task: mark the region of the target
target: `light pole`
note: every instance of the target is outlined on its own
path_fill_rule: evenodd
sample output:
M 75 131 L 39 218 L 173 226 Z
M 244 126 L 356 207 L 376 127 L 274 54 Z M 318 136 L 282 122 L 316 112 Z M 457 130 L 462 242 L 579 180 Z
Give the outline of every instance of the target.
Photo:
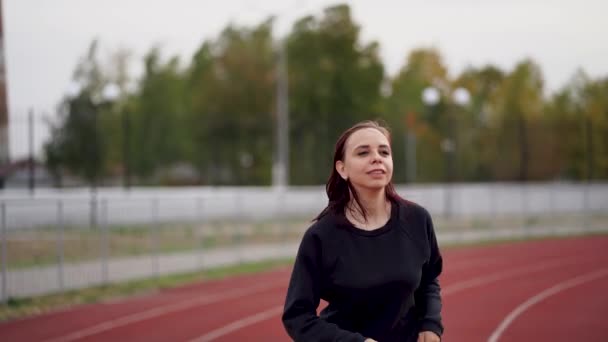
M 273 186 L 280 191 L 284 190 L 288 184 L 289 166 L 289 124 L 288 101 L 288 84 L 286 46 L 285 40 L 280 40 L 278 44 L 277 83 L 277 110 L 276 141 L 277 142 L 275 159 L 273 163 Z
M 35 122 L 34 117 L 34 112 L 32 108 L 28 113 L 28 143 L 29 147 L 28 170 L 28 182 L 30 193 L 33 196 L 35 189 L 35 168 L 34 145 L 34 126 Z
M 72 81 L 67 88 L 67 98 L 70 104 L 70 115 L 82 116 L 86 117 L 87 123 L 89 119 L 92 127 L 88 127 L 91 131 L 91 137 L 88 137 L 91 142 L 90 156 L 86 156 L 91 163 L 85 166 L 85 177 L 90 177 L 90 193 L 91 197 L 90 206 L 90 227 L 97 227 L 97 185 L 98 171 L 101 159 L 99 149 L 100 146 L 98 132 L 98 105 L 101 99 L 99 94 L 90 94 L 84 85 L 77 81 Z M 85 99 L 83 95 L 87 96 Z
M 416 148 L 417 140 L 415 128 L 416 124 L 416 116 L 414 112 L 409 112 L 405 118 L 405 141 L 404 139 L 405 146 L 406 168 L 406 183 L 414 183 L 416 178 L 416 174 L 417 166 L 416 161 L 417 157 L 416 154 L 417 146 Z
M 448 104 L 448 109 L 446 114 L 447 128 L 441 143 L 441 149 L 445 156 L 445 172 L 446 190 L 444 198 L 444 213 L 446 217 L 450 217 L 452 213 L 452 184 L 454 180 L 455 166 L 455 157 L 456 145 L 455 141 L 456 129 L 455 120 L 452 108 L 454 104 L 460 106 L 466 106 L 470 101 L 470 93 L 465 88 L 459 87 L 453 90 L 447 84 L 437 82 L 439 86 L 430 86 L 424 89 L 422 93 L 422 100 L 425 105 L 431 107 L 438 105 L 442 97 L 442 93 Z
M 113 106 L 118 101 L 117 109 L 121 117 L 122 135 L 122 151 L 123 175 L 122 173 L 123 181 L 123 185 L 124 189 L 129 190 L 131 185 L 130 174 L 130 123 L 127 114 L 123 109 L 124 109 L 121 105 L 121 91 L 119 86 L 115 83 L 109 83 L 102 89 L 102 98 Z M 134 88 L 132 84 L 129 88 Z
M 456 143 L 456 137 L 457 123 L 455 119 L 455 114 L 452 109 L 455 106 L 449 106 L 448 111 L 448 128 L 449 132 L 448 139 L 446 150 L 449 156 L 448 174 L 450 181 L 454 181 L 455 177 L 456 165 L 455 161 Z M 469 104 L 470 100 L 470 94 L 467 89 L 461 87 L 457 87 L 451 94 L 451 102 L 459 107 L 464 107 Z

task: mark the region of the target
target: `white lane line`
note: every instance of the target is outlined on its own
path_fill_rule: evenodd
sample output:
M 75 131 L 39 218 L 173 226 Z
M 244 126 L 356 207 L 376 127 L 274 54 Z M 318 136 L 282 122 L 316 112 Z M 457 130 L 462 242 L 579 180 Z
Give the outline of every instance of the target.
M 227 325 L 220 327 L 190 341 L 188 342 L 208 342 L 246 327 L 260 322 L 271 318 L 282 313 L 283 311 L 283 307 L 284 306 L 280 305 L 253 315 L 234 321 Z
M 497 272 L 484 276 L 477 277 L 455 283 L 441 290 L 442 297 L 443 296 L 456 293 L 465 290 L 509 278 L 554 268 L 564 267 L 563 266 L 576 264 L 586 259 L 580 258 L 575 259 L 571 258 L 562 258 L 546 262 L 534 264 L 530 266 L 521 267 L 505 271 Z
M 506 329 L 510 326 L 515 319 L 531 307 L 540 302 L 560 292 L 571 288 L 597 279 L 608 275 L 608 269 L 602 269 L 602 270 L 578 276 L 548 288 L 525 301 L 518 306 L 512 311 L 510 312 L 489 337 L 488 342 L 497 342 Z
M 510 257 L 486 257 L 482 256 L 476 256 L 477 259 L 471 258 L 471 260 L 457 260 L 452 262 L 444 260 L 444 268 L 445 272 L 452 272 L 456 270 L 464 270 L 475 267 L 480 266 L 489 266 L 499 264 L 507 264 L 504 266 L 510 266 L 509 263 L 520 263 L 524 261 L 529 260 L 529 257 L 517 256 L 516 258 Z M 541 255 L 541 259 L 545 259 L 545 261 L 558 260 L 564 259 L 563 256 L 548 256 L 542 257 Z M 586 257 L 590 257 L 590 255 L 584 255 L 578 254 L 577 257 L 580 258 Z
M 271 288 L 281 286 L 276 284 L 232 290 L 222 294 L 202 297 L 148 310 L 107 321 L 58 337 L 46 340 L 43 342 L 66 342 L 101 333 L 106 331 L 160 316 L 170 313 L 188 309 L 196 306 L 210 304 L 219 301 L 242 297 Z M 532 266 L 520 268 L 505 272 L 499 272 L 457 283 L 442 290 L 443 296 L 503 279 L 513 276 L 526 274 L 539 270 L 567 265 L 576 262 L 571 258 L 564 258 Z
M 466 269 L 472 268 L 474 266 L 488 266 L 497 264 L 502 263 L 509 262 L 507 258 L 501 259 L 496 258 L 492 259 L 488 258 L 489 259 L 482 260 L 460 261 L 452 263 L 454 264 L 444 261 L 444 267 L 446 271 L 450 271 Z
M 282 284 L 273 283 L 269 284 L 237 289 L 227 291 L 221 294 L 201 296 L 193 299 L 184 300 L 176 303 L 147 310 L 115 319 L 109 320 L 84 329 L 78 330 L 59 337 L 47 340 L 44 342 L 63 342 L 72 341 L 120 327 L 150 319 L 167 314 L 213 303 L 224 300 L 233 299 L 246 296 L 269 289 L 282 286 Z
M 567 258 L 560 259 L 531 266 L 518 268 L 505 272 L 496 272 L 486 276 L 473 278 L 469 280 L 456 283 L 442 290 L 442 296 L 446 296 L 452 294 L 465 290 L 508 278 L 553 268 L 558 268 L 563 266 L 580 262 L 582 258 L 577 259 Z M 188 342 L 208 342 L 243 328 L 271 318 L 283 312 L 283 306 L 277 306 L 265 311 L 239 319 Z

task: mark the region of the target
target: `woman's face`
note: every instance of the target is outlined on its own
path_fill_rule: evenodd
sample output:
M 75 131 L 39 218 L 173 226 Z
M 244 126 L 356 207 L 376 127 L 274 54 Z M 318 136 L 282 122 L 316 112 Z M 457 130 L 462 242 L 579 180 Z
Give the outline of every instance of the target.
M 336 162 L 335 168 L 344 179 L 348 179 L 357 188 L 376 189 L 380 189 L 386 186 L 392 178 L 393 168 L 392 152 L 387 138 L 383 133 L 376 129 L 372 128 L 364 128 L 353 133 L 346 141 L 343 160 Z

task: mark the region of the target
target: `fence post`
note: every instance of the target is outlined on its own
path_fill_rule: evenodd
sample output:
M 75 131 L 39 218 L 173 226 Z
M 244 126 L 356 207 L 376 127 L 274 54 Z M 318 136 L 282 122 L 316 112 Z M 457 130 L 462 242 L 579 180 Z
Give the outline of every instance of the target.
M 530 234 L 529 228 L 528 215 L 528 198 L 527 183 L 528 182 L 524 181 L 521 184 L 521 193 L 522 215 L 522 227 L 523 232 L 526 237 Z
M 107 284 L 109 279 L 108 268 L 108 264 L 109 252 L 108 254 L 109 247 L 108 234 L 107 205 L 108 207 L 107 199 L 103 198 L 101 202 L 101 213 L 100 228 L 102 236 L 101 241 L 101 253 L 102 275 L 102 283 Z
M 275 206 L 277 212 L 275 217 L 278 221 L 279 225 L 279 237 L 280 237 L 279 241 L 282 245 L 286 245 L 289 240 L 290 236 L 290 227 L 286 218 L 284 205 L 286 201 L 285 194 L 285 190 L 279 187 L 277 197 L 277 206 Z
M 204 199 L 201 197 L 196 197 L 197 222 L 198 221 L 195 227 L 198 226 L 197 232 L 198 231 L 200 232 L 199 249 L 199 269 L 204 270 L 204 259 L 205 245 L 204 247 L 205 239 L 205 233 L 204 229 L 205 227 L 203 223 L 204 219 Z
M 447 183 L 443 183 L 443 187 L 444 205 L 443 215 L 447 222 L 451 218 L 452 202 L 452 191 L 451 184 L 452 183 L 448 182 Z
M 64 292 L 65 287 L 64 286 L 64 227 L 63 202 L 60 198 L 57 202 L 57 227 L 58 231 L 57 240 L 57 246 L 58 268 L 58 283 L 60 292 Z
M 278 192 L 276 196 L 277 200 L 277 204 L 275 207 L 277 211 L 276 218 L 279 223 L 279 240 L 281 248 L 279 248 L 277 252 L 279 257 L 284 257 L 285 255 L 284 251 L 286 246 L 288 246 L 294 232 L 294 225 L 292 222 L 293 216 L 293 212 L 289 213 L 287 202 L 288 204 L 288 188 L 284 187 L 278 189 Z M 315 200 L 313 195 L 313 200 Z
M 8 299 L 7 288 L 7 251 L 6 212 L 6 203 L 2 202 L 0 205 L 1 235 L 1 269 L 2 275 L 1 302 L 6 303 Z
M 159 274 L 159 248 L 158 244 L 159 222 L 159 218 L 158 214 L 159 206 L 159 199 L 154 197 L 151 201 L 152 219 L 152 224 L 150 230 L 151 252 L 152 271 L 155 278 L 158 278 Z
M 494 184 L 487 184 L 487 188 L 489 191 L 489 206 L 490 206 L 489 210 L 488 229 L 494 233 L 497 228 L 500 229 L 500 224 L 498 224 L 499 217 L 497 216 L 496 203 L 496 198 L 498 191 L 498 187 Z
M 241 195 L 240 190 L 238 187 L 235 191 L 235 202 L 236 214 L 235 247 L 237 255 L 238 264 L 242 264 L 245 260 L 244 245 L 243 241 L 244 233 L 244 216 Z
M 583 187 L 583 206 L 582 210 L 583 222 L 583 231 L 588 231 L 590 228 L 590 216 L 590 187 L 591 185 L 589 180 L 588 179 L 584 182 Z
M 97 193 L 96 189 L 92 189 L 90 195 L 90 219 L 89 217 L 91 229 L 94 229 L 98 227 L 98 217 L 97 213 L 98 207 L 97 201 L 98 203 Z

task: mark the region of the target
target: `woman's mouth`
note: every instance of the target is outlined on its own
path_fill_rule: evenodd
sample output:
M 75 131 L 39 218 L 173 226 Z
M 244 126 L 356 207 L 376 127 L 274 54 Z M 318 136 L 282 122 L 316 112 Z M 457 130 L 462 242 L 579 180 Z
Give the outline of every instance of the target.
M 367 172 L 369 175 L 383 175 L 385 174 L 384 170 L 376 169 L 378 170 L 374 170 Z

